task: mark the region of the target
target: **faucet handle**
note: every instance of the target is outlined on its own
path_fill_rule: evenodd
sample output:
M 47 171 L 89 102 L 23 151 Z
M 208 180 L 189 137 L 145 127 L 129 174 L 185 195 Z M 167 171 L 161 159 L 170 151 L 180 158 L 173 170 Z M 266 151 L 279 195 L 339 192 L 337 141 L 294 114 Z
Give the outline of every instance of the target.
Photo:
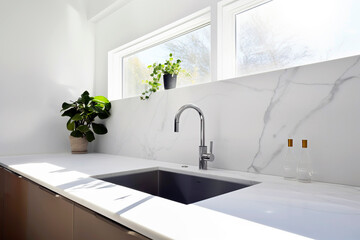
M 213 153 L 213 141 L 210 141 L 210 152 L 208 153 L 203 153 L 202 156 L 202 160 L 209 161 L 211 162 L 214 161 L 215 157 Z

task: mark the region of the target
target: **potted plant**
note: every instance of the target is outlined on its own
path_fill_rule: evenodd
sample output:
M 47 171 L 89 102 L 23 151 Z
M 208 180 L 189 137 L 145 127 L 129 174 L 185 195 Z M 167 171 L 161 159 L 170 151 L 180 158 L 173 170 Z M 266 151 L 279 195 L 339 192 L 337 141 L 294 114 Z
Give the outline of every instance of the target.
M 141 100 L 144 100 L 149 99 L 150 95 L 158 90 L 161 85 L 160 80 L 161 76 L 163 76 L 164 88 L 165 89 L 171 89 L 176 87 L 177 76 L 181 70 L 182 70 L 180 66 L 181 61 L 182 60 L 178 59 L 174 62 L 173 55 L 174 54 L 170 53 L 169 58 L 164 64 L 160 63 L 153 63 L 153 65 L 149 65 L 148 68 L 152 70 L 151 74 L 152 80 L 146 80 L 145 83 L 149 85 L 148 89 L 144 91 L 140 97 Z
M 88 142 L 92 142 L 95 138 L 94 133 L 99 134 L 107 134 L 107 128 L 102 124 L 94 122 L 97 117 L 101 119 L 107 119 L 110 115 L 111 104 L 107 98 L 100 96 L 90 97 L 88 92 L 84 91 L 79 99 L 70 103 L 64 102 L 62 106 L 61 112 L 63 112 L 61 116 L 66 116 L 71 118 L 66 123 L 67 129 L 71 132 L 69 137 L 72 151 L 72 153 L 87 153 L 87 146 Z

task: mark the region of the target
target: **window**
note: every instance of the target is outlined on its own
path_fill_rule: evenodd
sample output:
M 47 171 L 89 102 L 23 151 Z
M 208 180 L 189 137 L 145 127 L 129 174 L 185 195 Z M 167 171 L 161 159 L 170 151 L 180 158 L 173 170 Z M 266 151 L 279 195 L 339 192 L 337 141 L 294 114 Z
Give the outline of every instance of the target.
M 140 95 L 146 88 L 147 85 L 143 84 L 143 80 L 149 79 L 150 70 L 147 67 L 155 62 L 162 63 L 169 58 L 169 53 L 173 53 L 174 59 L 182 59 L 181 67 L 189 73 L 191 77 L 185 75 L 180 73 L 177 84 L 177 87 L 179 87 L 202 83 L 210 81 L 210 24 L 163 43 L 149 48 L 123 58 L 123 98 Z M 163 89 L 162 85 L 159 89 Z
M 210 81 L 210 9 L 207 8 L 179 21 L 169 25 L 119 48 L 109 52 L 109 100 L 138 96 L 144 91 L 147 86 L 143 82 L 143 80 L 150 80 L 150 70 L 146 67 L 156 62 L 164 62 L 169 57 L 169 53 L 173 53 L 174 59 L 182 59 L 181 67 L 189 73 L 191 77 L 183 75 L 178 77 L 177 87 L 187 86 L 194 84 L 198 84 Z
M 224 74 L 225 78 L 262 72 L 291 67 L 355 55 L 360 53 L 360 20 L 358 13 L 360 6 L 360 2 L 355 0 L 319 0 L 315 1 L 309 0 L 274 0 L 272 1 L 240 1 L 232 2 L 224 7 L 224 18 L 234 22 L 232 29 L 228 30 L 228 34 L 233 34 L 234 41 L 228 51 L 232 51 L 224 56 L 225 61 L 230 57 L 231 66 L 223 69 L 228 72 Z
M 356 55 L 360 54 L 360 14 L 360 1 L 352 0 L 225 0 L 212 2 L 210 7 L 185 18 L 114 50 L 109 53 L 109 100 L 140 95 L 144 90 L 143 80 L 149 79 L 149 74 L 147 66 L 155 62 L 162 62 L 167 59 L 169 53 L 173 53 L 175 59 L 179 58 L 183 60 L 183 67 L 191 74 L 191 78 L 180 76 L 178 80 L 178 87 L 211 81 L 210 74 L 213 81 L 308 64 Z M 210 14 L 212 18 L 212 24 L 210 29 Z

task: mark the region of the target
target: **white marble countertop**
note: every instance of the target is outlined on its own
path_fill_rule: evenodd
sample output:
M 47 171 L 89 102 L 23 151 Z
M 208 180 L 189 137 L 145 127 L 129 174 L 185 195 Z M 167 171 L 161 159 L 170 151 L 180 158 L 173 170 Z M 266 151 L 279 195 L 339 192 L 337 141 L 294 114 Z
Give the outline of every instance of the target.
M 88 154 L 82 155 L 60 154 L 44 155 L 12 156 L 0 158 L 0 163 L 11 170 L 111 219 L 153 239 L 308 239 L 360 239 L 360 188 L 348 186 L 314 182 L 310 183 L 299 183 L 295 181 L 286 181 L 280 177 L 216 169 L 198 170 L 196 165 L 184 168 L 177 164 L 103 154 Z M 120 172 L 137 171 L 143 169 L 160 169 L 240 182 L 245 179 L 262 183 L 192 204 L 186 205 L 92 178 L 91 176 Z

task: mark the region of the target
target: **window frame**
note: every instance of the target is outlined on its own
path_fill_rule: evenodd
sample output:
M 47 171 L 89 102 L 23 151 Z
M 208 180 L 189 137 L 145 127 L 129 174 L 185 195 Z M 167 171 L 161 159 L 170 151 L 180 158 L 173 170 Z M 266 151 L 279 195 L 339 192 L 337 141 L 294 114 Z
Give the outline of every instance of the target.
M 218 80 L 222 80 L 237 77 L 236 74 L 236 15 L 272 1 L 274 0 L 224 0 L 219 2 L 217 6 L 218 10 L 217 15 L 217 27 L 218 25 L 217 34 L 217 51 L 218 55 L 217 68 L 217 76 Z
M 198 29 L 208 25 L 210 25 L 210 6 L 175 22 L 143 36 L 120 47 L 108 52 L 108 96 L 109 100 L 123 99 L 123 58 L 141 51 L 163 43 L 180 36 Z

